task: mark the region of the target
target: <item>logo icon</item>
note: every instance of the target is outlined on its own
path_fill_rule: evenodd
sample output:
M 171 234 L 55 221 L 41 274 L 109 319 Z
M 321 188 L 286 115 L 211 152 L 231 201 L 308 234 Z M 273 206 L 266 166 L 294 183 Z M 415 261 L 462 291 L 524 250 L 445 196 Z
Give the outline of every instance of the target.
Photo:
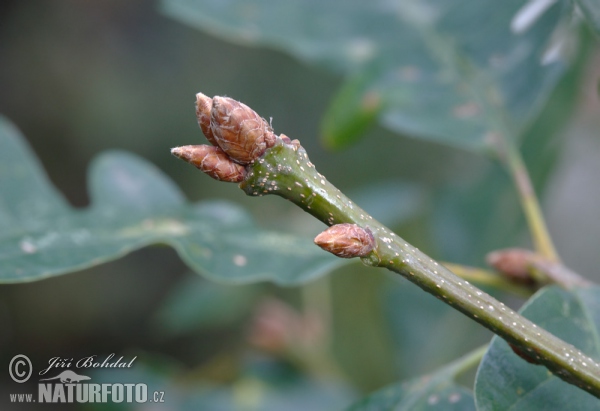
M 27 381 L 31 377 L 32 371 L 32 364 L 29 358 L 25 355 L 19 354 L 12 358 L 9 364 L 9 374 L 13 381 L 19 383 L 23 383 Z
M 79 375 L 74 372 L 70 370 L 66 370 L 57 375 L 57 376 L 45 379 L 41 379 L 40 381 L 56 380 L 57 379 L 62 383 L 76 383 L 87 380 L 91 379 L 89 376 Z
M 78 374 L 79 369 L 102 368 L 110 369 L 123 368 L 130 368 L 137 357 L 133 357 L 129 362 L 124 361 L 122 356 L 115 360 L 111 361 L 115 356 L 114 352 L 102 360 L 97 360 L 97 355 L 92 355 L 78 359 L 72 358 L 54 357 L 49 360 L 49 366 L 38 373 L 35 379 L 39 379 L 37 392 L 21 393 L 10 393 L 10 403 L 140 403 L 164 403 L 164 391 L 154 391 L 148 394 L 148 385 L 144 383 L 96 383 L 89 381 L 96 377 Z M 24 383 L 32 378 L 33 370 L 32 361 L 25 355 L 19 353 L 11 359 L 9 365 L 9 376 L 17 383 Z M 47 377 L 54 373 L 58 374 L 52 377 Z M 55 370 L 48 374 L 49 370 Z M 69 369 L 73 367 L 76 371 Z

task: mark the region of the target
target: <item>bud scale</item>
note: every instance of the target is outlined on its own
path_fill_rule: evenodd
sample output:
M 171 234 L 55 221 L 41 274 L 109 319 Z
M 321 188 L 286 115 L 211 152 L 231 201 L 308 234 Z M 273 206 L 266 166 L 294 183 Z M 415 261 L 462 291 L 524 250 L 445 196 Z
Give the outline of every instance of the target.
M 203 145 L 194 145 L 190 146 L 175 147 L 171 150 L 172 154 L 184 160 L 193 165 L 211 177 L 217 180 L 231 182 L 241 182 L 244 178 L 246 174 L 246 170 L 243 166 L 232 161 L 226 153 L 218 147 Z
M 332 226 L 317 236 L 314 241 L 318 246 L 335 255 L 342 258 L 365 257 L 375 248 L 375 241 L 371 232 L 355 224 L 343 223 L 345 224 L 337 224 Z

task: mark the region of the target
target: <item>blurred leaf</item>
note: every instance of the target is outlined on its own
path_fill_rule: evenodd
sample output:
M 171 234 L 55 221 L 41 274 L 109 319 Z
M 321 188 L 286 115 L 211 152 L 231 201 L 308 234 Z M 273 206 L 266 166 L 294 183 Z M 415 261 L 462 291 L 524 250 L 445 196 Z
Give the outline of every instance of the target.
M 212 384 L 207 381 L 196 381 L 188 379 L 182 371 L 176 372 L 172 370 L 166 373 L 151 368 L 145 363 L 136 363 L 134 369 L 96 369 L 92 374 L 92 382 L 97 383 L 143 383 L 148 385 L 149 399 L 154 391 L 164 391 L 164 404 L 152 404 L 147 408 L 140 408 L 141 404 L 110 404 L 114 409 L 127 410 L 153 409 L 162 405 L 165 409 L 182 410 L 239 411 L 326 411 L 339 409 L 351 402 L 355 395 L 347 386 L 330 381 L 318 381 L 299 374 L 292 370 L 279 366 L 271 360 L 265 360 L 258 363 L 246 364 L 246 374 L 229 386 Z M 102 404 L 99 410 L 104 410 L 107 404 Z
M 578 4 L 587 22 L 597 34 L 600 34 L 600 0 L 575 0 L 575 3 Z
M 559 155 L 563 147 L 559 139 L 567 125 L 572 121 L 581 97 L 581 91 L 590 56 L 596 48 L 596 41 L 587 30 L 580 28 L 579 33 L 580 46 L 571 66 L 558 83 L 540 114 L 536 119 L 525 131 L 521 149 L 528 166 L 530 175 L 537 191 L 543 192 L 547 180 L 557 161 Z
M 372 216 L 383 224 L 388 226 L 392 226 L 410 219 L 417 215 L 422 209 L 425 196 L 421 186 L 411 183 L 390 180 L 388 181 L 381 181 L 372 183 L 365 187 L 353 190 L 349 197 Z
M 381 75 L 381 68 L 374 64 L 361 71 L 356 75 L 347 80 L 330 104 L 322 120 L 321 131 L 324 144 L 328 147 L 335 149 L 341 148 L 355 142 L 378 118 L 383 109 L 383 101 L 380 91 L 375 89 L 373 85 Z
M 214 327 L 223 327 L 233 324 L 248 315 L 250 310 L 260 293 L 260 286 L 255 285 L 237 286 L 226 285 L 204 280 L 196 276 L 188 276 L 171 290 L 163 302 L 153 321 L 160 330 L 159 335 L 178 336 L 201 328 Z
M 523 233 L 522 214 L 512 181 L 499 164 L 490 164 L 475 180 L 467 183 L 463 181 L 453 182 L 436 192 L 434 215 L 432 226 L 434 237 L 439 249 L 438 259 L 476 266 L 483 264 L 485 254 L 492 250 L 513 245 L 521 239 L 516 236 Z
M 328 146 L 339 147 L 352 142 L 377 112 L 383 124 L 394 130 L 460 147 L 478 150 L 487 148 L 489 131 L 506 132 L 514 139 L 536 113 L 563 71 L 565 63 L 559 53 L 545 54 L 552 35 L 568 13 L 569 1 L 559 0 L 539 15 L 528 13 L 523 0 L 469 0 L 343 1 L 269 0 L 216 2 L 207 0 L 161 0 L 163 11 L 179 20 L 234 41 L 274 46 L 300 58 L 352 76 L 351 82 L 342 88 L 324 121 L 324 133 Z M 514 24 L 517 17 L 521 20 L 521 26 Z
M 521 235 L 525 226 L 519 201 L 512 181 L 501 164 L 491 163 L 470 181 L 453 181 L 444 189 L 437 192 L 433 226 L 435 240 L 439 243 L 440 258 L 471 265 L 483 264 L 483 256 L 488 252 L 496 249 L 522 244 Z M 592 46 L 591 37 L 581 30 L 582 46 L 575 62 L 558 84 L 536 121 L 525 131 L 521 147 L 521 151 L 538 194 L 542 194 L 562 147 L 559 137 L 572 116 L 577 103 L 583 71 Z
M 434 298 L 424 298 L 420 289 L 407 281 L 403 280 L 398 284 L 390 284 L 383 290 L 382 297 L 385 307 L 385 314 L 387 321 L 387 328 L 395 343 L 396 369 L 403 378 L 415 375 L 423 370 L 435 369 L 441 364 L 448 363 L 468 350 L 474 349 L 489 341 L 491 333 L 479 325 L 464 316 L 445 303 Z
M 303 411 L 307 410 L 316 411 L 327 411 L 339 409 L 348 403 L 353 397 L 347 388 L 331 382 L 318 381 L 305 378 L 299 378 L 293 381 L 275 386 L 271 386 L 260 380 L 252 378 L 248 378 L 237 382 L 231 387 L 215 387 L 189 396 L 178 409 L 191 410 L 234 411 Z
M 475 392 L 478 410 L 482 411 L 493 410 L 532 411 L 597 410 L 600 405 L 600 400 L 588 393 L 561 380 L 542 367 L 528 363 L 515 354 L 504 340 L 494 336 L 492 343 L 479 368 L 476 381 Z M 572 358 L 581 362 L 580 367 L 591 367 L 600 357 L 600 341 L 598 337 L 600 329 L 600 288 L 577 289 L 571 292 L 554 287 L 549 287 L 542 290 L 532 297 L 520 311 L 526 317 L 558 337 L 575 346 L 596 360 Z
M 235 205 L 217 201 L 189 204 L 175 185 L 155 167 L 132 155 L 120 152 L 103 154 L 92 163 L 89 178 L 91 206 L 83 210 L 72 209 L 47 179 L 39 163 L 27 147 L 18 131 L 5 119 L 0 118 L 0 282 L 20 282 L 37 280 L 78 270 L 112 260 L 149 244 L 166 243 L 174 247 L 190 267 L 212 279 L 232 283 L 246 283 L 267 280 L 286 285 L 301 283 L 321 275 L 341 263 L 313 245 L 310 239 L 261 230 L 252 221 L 250 216 Z
M 385 301 L 381 296 L 382 290 L 394 287 L 398 278 L 397 274 L 371 272 L 370 268 L 357 264 L 352 264 L 338 271 L 327 279 L 331 281 L 332 321 L 332 341 L 331 352 L 335 354 L 336 361 L 352 383 L 364 392 L 370 392 L 398 379 L 397 368 L 393 360 L 396 353 L 394 343 L 390 335 L 389 323 L 384 315 Z
M 349 407 L 346 411 L 432 411 L 436 410 L 445 411 L 466 411 L 475 410 L 475 406 L 472 393 L 467 389 L 455 383 L 454 378 L 461 364 L 461 358 L 434 373 L 429 375 L 389 386 L 366 397 Z
M 97 384 L 143 384 L 147 385 L 148 404 L 140 404 L 135 402 L 129 403 L 125 400 L 118 402 L 112 402 L 112 396 L 107 396 L 107 402 L 90 402 L 82 404 L 82 409 L 86 410 L 111 411 L 123 411 L 127 410 L 136 411 L 150 410 L 152 407 L 169 406 L 179 400 L 180 394 L 180 388 L 170 382 L 183 372 L 182 366 L 165 357 L 144 353 L 136 353 L 125 357 L 131 358 L 138 357 L 131 368 L 93 368 L 86 371 L 86 375 L 91 377 L 90 383 Z M 162 397 L 164 404 L 154 403 L 154 392 L 163 392 Z M 162 394 L 157 394 L 156 399 L 160 400 Z

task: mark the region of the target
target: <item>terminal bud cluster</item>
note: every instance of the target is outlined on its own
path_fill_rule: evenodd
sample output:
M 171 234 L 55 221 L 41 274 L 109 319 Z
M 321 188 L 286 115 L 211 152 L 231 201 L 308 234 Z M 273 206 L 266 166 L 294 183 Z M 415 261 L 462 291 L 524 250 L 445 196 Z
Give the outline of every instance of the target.
M 246 174 L 245 167 L 264 154 L 265 150 L 273 146 L 277 138 L 268 123 L 253 110 L 244 104 L 228 97 L 217 96 L 210 98 L 199 92 L 196 96 L 196 114 L 200 128 L 212 146 L 204 145 L 197 145 L 178 147 L 171 150 L 172 154 L 192 164 L 213 178 L 221 181 L 236 182 L 242 181 Z

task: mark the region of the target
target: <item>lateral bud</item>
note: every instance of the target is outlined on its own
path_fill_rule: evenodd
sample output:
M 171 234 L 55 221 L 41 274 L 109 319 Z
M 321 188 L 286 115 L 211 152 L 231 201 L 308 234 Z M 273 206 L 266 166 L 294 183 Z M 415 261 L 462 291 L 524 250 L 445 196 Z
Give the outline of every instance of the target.
M 217 140 L 215 138 L 212 132 L 211 125 L 211 114 L 213 103 L 211 98 L 207 96 L 202 93 L 196 93 L 196 114 L 198 123 L 203 133 L 211 144 L 214 146 L 218 146 Z
M 327 251 L 337 256 L 342 258 L 365 257 L 375 248 L 375 241 L 370 231 L 355 224 L 342 223 L 344 224 L 335 224 L 317 236 L 314 240 L 315 244 Z
M 219 147 L 230 156 L 232 160 L 240 164 L 246 165 L 262 155 L 268 147 L 275 145 L 276 137 L 267 122 L 253 110 L 244 104 L 228 97 L 215 96 L 212 100 L 210 126 L 214 139 Z
M 509 345 L 513 352 L 528 363 L 538 365 L 540 364 L 539 359 L 529 354 L 525 351 L 517 346 L 511 343 L 509 343 Z
M 532 264 L 536 257 L 535 253 L 525 249 L 515 248 L 508 248 L 491 252 L 486 255 L 486 262 L 497 271 L 513 282 L 528 285 L 532 285 L 536 282 L 531 273 Z
M 246 175 L 246 170 L 243 166 L 232 161 L 226 153 L 218 147 L 203 145 L 189 145 L 171 149 L 171 153 L 177 157 L 193 165 L 211 177 L 219 181 L 234 182 L 242 182 Z

